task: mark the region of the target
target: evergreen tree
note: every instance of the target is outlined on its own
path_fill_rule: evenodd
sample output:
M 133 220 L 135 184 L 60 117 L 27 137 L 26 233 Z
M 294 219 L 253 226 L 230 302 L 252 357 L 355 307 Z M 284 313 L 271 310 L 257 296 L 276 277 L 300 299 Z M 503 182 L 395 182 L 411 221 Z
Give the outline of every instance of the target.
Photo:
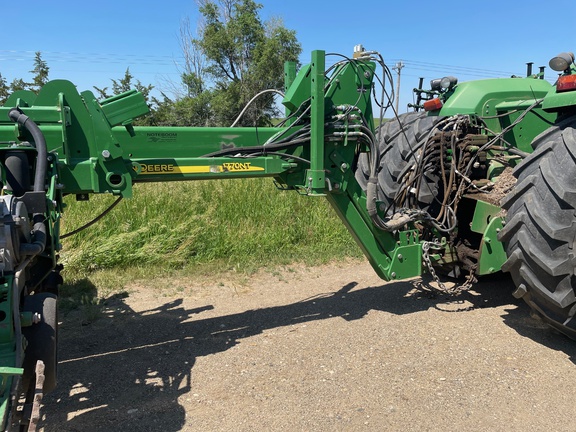
M 36 93 L 48 82 L 49 68 L 46 62 L 42 59 L 41 52 L 36 52 L 34 62 L 34 68 L 29 72 L 33 74 L 33 82 L 26 86 Z
M 27 84 L 24 80 L 20 78 L 21 79 L 15 79 L 11 82 L 10 87 L 10 93 L 21 90 L 25 90 L 29 88 L 29 84 Z
M 119 94 L 128 91 L 135 89 L 143 94 L 148 104 L 150 101 L 150 93 L 154 87 L 153 85 L 143 85 L 140 80 L 133 81 L 134 77 L 127 67 L 123 78 L 117 79 L 111 79 L 112 85 L 111 93 L 109 92 L 108 87 L 100 88 L 95 86 L 93 87 L 101 98 L 105 99 Z
M 0 74 L 0 105 L 4 103 L 8 97 L 10 92 L 5 78 Z

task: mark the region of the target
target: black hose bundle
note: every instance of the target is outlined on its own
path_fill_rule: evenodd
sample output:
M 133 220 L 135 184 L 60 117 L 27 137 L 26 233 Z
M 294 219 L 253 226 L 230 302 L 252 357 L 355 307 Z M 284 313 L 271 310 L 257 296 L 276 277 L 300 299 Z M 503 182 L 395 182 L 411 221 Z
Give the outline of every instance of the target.
M 9 112 L 10 119 L 24 128 L 31 134 L 37 153 L 37 160 L 36 164 L 33 188 L 34 192 L 46 192 L 45 185 L 45 179 L 47 171 L 47 145 L 43 134 L 38 126 L 17 108 L 13 108 Z M 34 239 L 33 243 L 23 245 L 21 252 L 27 255 L 36 255 L 44 251 L 46 245 L 47 233 L 46 226 L 44 222 L 46 216 L 42 213 L 35 213 L 32 218 L 33 222 L 32 234 Z

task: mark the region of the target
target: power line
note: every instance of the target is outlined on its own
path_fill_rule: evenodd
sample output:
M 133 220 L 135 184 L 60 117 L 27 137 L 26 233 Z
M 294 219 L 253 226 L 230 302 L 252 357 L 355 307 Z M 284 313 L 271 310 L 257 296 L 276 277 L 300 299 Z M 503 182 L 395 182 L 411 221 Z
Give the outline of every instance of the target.
M 4 50 L 0 49 L 0 54 L 15 55 L 24 55 L 32 57 L 39 51 L 42 55 L 47 54 L 54 57 L 66 57 L 89 56 L 93 56 L 95 57 L 102 56 L 114 58 L 115 57 L 137 57 L 142 58 L 143 55 L 151 58 L 168 59 L 172 59 L 173 55 L 143 54 L 137 54 L 125 53 L 121 54 L 115 53 L 74 52 L 64 51 L 49 51 L 39 50 L 35 51 L 27 50 Z
M 185 61 L 184 57 L 180 55 L 136 54 L 95 53 L 60 51 L 40 51 L 45 61 L 55 63 L 84 63 L 127 64 L 127 63 L 148 66 L 171 66 Z M 423 61 L 403 59 L 389 59 L 388 62 L 393 63 L 402 62 L 407 69 L 411 69 L 452 73 L 459 73 L 471 76 L 494 76 L 498 77 L 515 75 L 515 72 L 495 70 L 463 66 L 450 65 Z M 0 50 L 0 61 L 28 61 L 34 59 L 36 51 L 18 50 Z
M 451 70 L 456 71 L 467 72 L 477 74 L 500 75 L 513 75 L 515 72 L 488 69 L 472 67 L 462 66 L 450 65 L 412 60 L 403 59 L 407 66 L 414 66 L 415 68 L 434 69 Z
M 171 66 L 177 63 L 184 62 L 184 57 L 180 55 L 176 56 L 139 54 L 122 54 L 100 53 L 85 53 L 61 52 L 41 51 L 42 56 L 44 61 L 51 63 L 93 63 L 120 64 L 132 63 L 142 65 L 167 66 Z M 33 61 L 35 57 L 35 52 L 31 51 L 0 50 L 0 61 Z

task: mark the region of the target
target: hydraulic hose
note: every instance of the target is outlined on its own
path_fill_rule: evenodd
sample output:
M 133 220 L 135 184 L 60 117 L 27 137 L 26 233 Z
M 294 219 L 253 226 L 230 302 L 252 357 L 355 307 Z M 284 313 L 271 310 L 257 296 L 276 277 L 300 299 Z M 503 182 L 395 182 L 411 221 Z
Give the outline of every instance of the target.
M 407 224 L 422 217 L 424 213 L 420 212 L 404 213 L 396 213 L 391 217 L 385 220 L 378 215 L 376 202 L 377 192 L 377 177 L 371 176 L 368 181 L 366 194 L 367 196 L 367 202 L 366 206 L 368 214 L 375 225 L 382 230 L 389 232 L 397 231 Z
M 34 192 L 46 192 L 45 187 L 45 179 L 47 171 L 47 145 L 43 134 L 38 126 L 17 108 L 14 108 L 9 111 L 9 118 L 27 130 L 31 135 L 37 151 L 37 157 L 33 188 Z M 44 251 L 47 237 L 46 226 L 44 222 L 45 215 L 41 213 L 35 213 L 33 216 L 33 224 L 32 233 L 34 241 L 31 243 L 21 245 L 21 253 L 25 255 L 36 255 Z
M 373 219 L 377 214 L 376 198 L 377 196 L 377 183 L 378 179 L 374 176 L 370 176 L 367 185 L 367 193 L 366 191 L 367 199 L 367 203 L 366 205 L 369 216 Z
M 12 108 L 9 113 L 9 118 L 29 131 L 33 138 L 37 152 L 37 159 L 34 182 L 34 192 L 45 192 L 45 188 L 44 183 L 47 170 L 47 145 L 44 137 L 38 126 L 17 108 Z
M 34 241 L 30 243 L 21 243 L 20 246 L 19 251 L 22 255 L 29 256 L 34 256 L 39 254 L 43 252 L 45 248 L 47 235 L 46 232 L 46 226 L 43 221 L 44 216 L 41 214 L 34 214 L 33 220 L 40 219 L 42 216 L 42 221 L 35 222 L 33 226 L 32 233 Z

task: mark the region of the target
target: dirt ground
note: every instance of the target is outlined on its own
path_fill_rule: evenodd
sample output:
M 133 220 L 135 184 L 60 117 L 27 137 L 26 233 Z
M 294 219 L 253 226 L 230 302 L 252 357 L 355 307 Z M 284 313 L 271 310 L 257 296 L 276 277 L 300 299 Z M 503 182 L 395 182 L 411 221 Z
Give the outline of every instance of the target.
M 213 281 L 156 280 L 127 288 L 129 296 L 110 300 L 101 319 L 84 326 L 79 315 L 73 313 L 61 319 L 58 388 L 44 398 L 42 431 L 413 431 L 575 431 L 573 420 L 576 344 L 531 317 L 527 306 L 511 297 L 512 283 L 504 278 L 485 281 L 459 296 L 433 295 L 421 288 L 420 280 L 383 283 L 365 262 L 346 262 L 311 268 L 292 267 L 279 271 L 264 271 L 248 280 L 230 275 Z

